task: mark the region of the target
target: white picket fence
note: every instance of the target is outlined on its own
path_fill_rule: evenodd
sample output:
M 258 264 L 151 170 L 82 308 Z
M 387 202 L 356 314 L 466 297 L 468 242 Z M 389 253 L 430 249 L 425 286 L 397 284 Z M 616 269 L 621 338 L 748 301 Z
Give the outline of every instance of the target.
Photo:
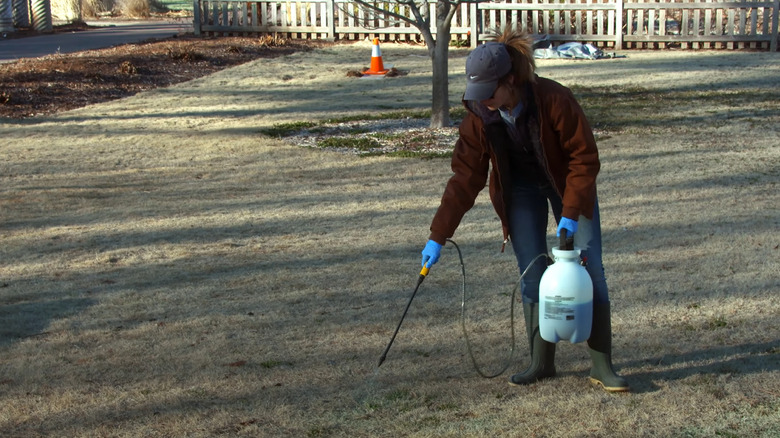
M 484 39 L 488 31 L 510 23 L 535 35 L 547 35 L 552 41 L 579 41 L 610 48 L 658 48 L 672 45 L 684 48 L 778 50 L 778 26 L 780 0 L 693 1 L 655 0 L 507 0 L 502 1 L 463 3 L 452 22 L 451 39 L 475 46 Z M 379 38 L 383 41 L 420 41 L 418 29 L 407 23 L 391 19 L 346 0 L 262 1 L 214 0 L 194 0 L 194 27 L 196 34 L 238 34 L 267 33 L 302 39 L 356 40 L 367 38 Z M 386 5 L 399 14 L 410 16 L 409 8 L 397 2 L 377 2 L 379 6 Z M 429 0 L 431 16 L 435 16 L 435 0 Z

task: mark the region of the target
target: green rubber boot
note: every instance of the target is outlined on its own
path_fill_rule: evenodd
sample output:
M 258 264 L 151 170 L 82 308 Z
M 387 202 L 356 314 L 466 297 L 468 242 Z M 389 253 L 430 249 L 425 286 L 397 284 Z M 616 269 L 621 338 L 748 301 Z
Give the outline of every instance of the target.
M 591 382 L 600 385 L 608 392 L 625 392 L 630 390 L 628 383 L 624 378 L 616 374 L 612 366 L 611 357 L 611 340 L 612 336 L 611 327 L 611 318 L 610 303 L 594 303 L 594 309 L 593 320 L 590 339 L 587 341 L 588 349 L 592 362 L 590 377 Z
M 554 360 L 556 344 L 545 341 L 540 335 L 538 314 L 539 310 L 539 304 L 535 303 L 529 304 L 524 302 L 523 307 L 528 337 L 531 356 L 531 363 L 525 371 L 513 375 L 508 382 L 512 385 L 525 385 L 533 383 L 543 379 L 551 378 L 556 375 Z

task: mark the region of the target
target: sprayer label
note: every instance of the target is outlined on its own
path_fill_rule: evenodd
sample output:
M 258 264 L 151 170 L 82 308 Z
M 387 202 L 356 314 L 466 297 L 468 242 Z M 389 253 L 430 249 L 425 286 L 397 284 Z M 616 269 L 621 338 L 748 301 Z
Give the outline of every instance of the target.
M 545 300 L 544 317 L 549 320 L 557 320 L 574 321 L 576 312 L 572 304 L 574 303 L 567 303 L 567 301 L 573 301 L 574 297 L 568 297 L 556 296 Z

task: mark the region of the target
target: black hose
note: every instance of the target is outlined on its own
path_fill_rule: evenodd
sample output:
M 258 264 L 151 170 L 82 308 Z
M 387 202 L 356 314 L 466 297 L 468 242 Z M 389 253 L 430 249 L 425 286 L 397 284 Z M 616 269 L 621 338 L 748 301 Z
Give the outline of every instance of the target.
M 447 239 L 455 248 L 458 254 L 459 261 L 461 268 L 462 280 L 461 287 L 462 291 L 461 314 L 461 325 L 468 353 L 474 367 L 477 372 L 481 377 L 488 378 L 493 378 L 501 375 L 510 367 L 514 357 L 515 345 L 514 311 L 516 295 L 520 287 L 521 281 L 535 262 L 542 257 L 547 257 L 546 253 L 539 254 L 528 265 L 520 276 L 517 283 L 514 288 L 511 296 L 510 313 L 511 341 L 510 354 L 504 366 L 498 373 L 490 375 L 484 373 L 478 365 L 472 349 L 465 322 L 466 318 L 466 273 L 462 253 L 458 245 L 452 239 Z M 404 311 L 388 344 L 379 359 L 377 366 L 378 369 L 383 363 L 396 337 L 420 286 L 428 273 L 428 268 L 423 267 L 413 292 L 408 301 Z
M 486 374 L 478 365 L 472 349 L 465 322 L 466 318 L 466 278 L 465 267 L 461 251 L 457 244 L 450 239 L 446 240 L 452 244 L 457 251 L 461 268 L 462 280 L 461 324 L 466 346 L 469 356 L 476 371 L 481 377 L 488 378 L 493 378 L 501 375 L 511 366 L 514 358 L 515 346 L 515 332 L 514 315 L 515 301 L 517 292 L 520 288 L 521 281 L 535 262 L 542 257 L 547 257 L 546 253 L 539 254 L 528 265 L 520 276 L 515 286 L 511 295 L 510 316 L 511 337 L 510 352 L 509 356 L 501 370 L 495 374 Z

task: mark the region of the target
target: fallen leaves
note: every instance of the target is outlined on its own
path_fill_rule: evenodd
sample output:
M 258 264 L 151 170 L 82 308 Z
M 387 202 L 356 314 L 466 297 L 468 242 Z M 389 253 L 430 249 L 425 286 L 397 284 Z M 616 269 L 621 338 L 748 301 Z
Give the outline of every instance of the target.
M 0 72 L 0 118 L 19 119 L 54 113 L 129 96 L 145 90 L 168 86 L 200 77 L 256 59 L 276 57 L 311 48 L 320 42 L 293 41 L 271 38 L 243 37 L 207 37 L 181 36 L 175 38 L 117 46 L 112 48 L 26 59 L 4 64 Z

